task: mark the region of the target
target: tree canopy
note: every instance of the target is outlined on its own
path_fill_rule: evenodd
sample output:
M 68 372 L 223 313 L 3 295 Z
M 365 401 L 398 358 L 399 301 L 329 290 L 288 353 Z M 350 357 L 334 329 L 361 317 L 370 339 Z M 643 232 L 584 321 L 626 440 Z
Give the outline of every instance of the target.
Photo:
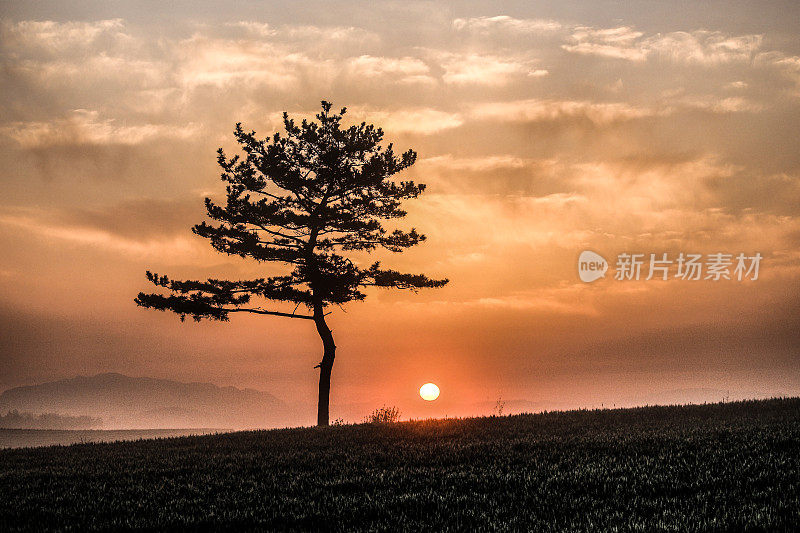
M 416 229 L 386 231 L 381 221 L 405 217 L 406 213 L 401 207 L 401 201 L 418 197 L 426 187 L 409 180 L 396 182 L 389 178 L 415 164 L 416 154 L 412 149 L 397 155 L 392 145 L 382 148 L 383 130 L 365 122 L 345 128 L 340 124 L 347 109 L 331 114 L 331 103 L 322 102 L 322 111 L 315 116 L 319 122 L 303 120 L 299 125 L 284 112 L 284 132 L 262 140 L 237 123 L 234 135 L 244 153 L 228 158 L 220 147 L 218 155 L 222 181 L 226 182 L 227 202 L 218 204 L 208 197 L 205 201 L 208 216 L 212 221 L 194 225 L 193 232 L 208 239 L 215 249 L 226 254 L 289 265 L 292 270 L 283 275 L 240 281 L 209 279 L 202 281 L 179 281 L 148 271 L 147 276 L 152 283 L 169 291 L 168 295 L 140 293 L 135 301 L 140 306 L 177 312 L 182 318 L 228 320 L 230 312 L 247 312 L 312 319 L 309 315 L 273 311 L 250 305 L 254 297 L 291 303 L 311 309 L 316 305 L 342 304 L 366 298 L 362 288 L 369 286 L 416 290 L 444 286 L 448 281 L 431 279 L 422 274 L 403 273 L 382 267 L 380 261 L 361 268 L 347 256 L 347 252 L 383 249 L 398 253 L 425 240 Z

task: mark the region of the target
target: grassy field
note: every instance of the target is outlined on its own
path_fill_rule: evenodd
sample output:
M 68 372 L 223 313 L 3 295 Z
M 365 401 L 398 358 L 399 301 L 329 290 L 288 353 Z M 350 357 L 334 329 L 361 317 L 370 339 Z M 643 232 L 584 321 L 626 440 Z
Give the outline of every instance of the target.
M 800 398 L 695 406 L 561 412 L 504 417 L 410 422 L 383 426 L 367 425 L 248 432 L 156 440 L 0 451 L 0 530 L 57 528 L 77 530 L 143 528 L 317 530 L 406 530 L 663 531 L 798 530 L 800 526 Z

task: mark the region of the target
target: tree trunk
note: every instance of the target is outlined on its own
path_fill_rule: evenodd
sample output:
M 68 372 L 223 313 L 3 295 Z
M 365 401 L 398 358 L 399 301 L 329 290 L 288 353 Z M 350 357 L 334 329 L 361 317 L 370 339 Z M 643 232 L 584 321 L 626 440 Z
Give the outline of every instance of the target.
M 317 426 L 329 426 L 329 399 L 331 374 L 334 361 L 336 348 L 331 331 L 326 322 L 322 305 L 314 305 L 314 319 L 317 330 L 322 340 L 323 346 L 323 358 L 319 365 L 320 371 Z

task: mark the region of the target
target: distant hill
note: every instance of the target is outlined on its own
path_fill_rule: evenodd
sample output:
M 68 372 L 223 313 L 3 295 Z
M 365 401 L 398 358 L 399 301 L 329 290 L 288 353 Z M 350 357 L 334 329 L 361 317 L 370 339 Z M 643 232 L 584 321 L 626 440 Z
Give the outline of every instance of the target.
M 232 429 L 274 427 L 297 423 L 289 406 L 271 394 L 253 389 L 241 389 L 233 387 L 220 387 L 213 384 L 196 382 L 188 383 L 143 377 L 131 377 L 116 373 L 105 373 L 89 377 L 83 376 L 35 385 L 12 388 L 0 394 L 0 414 L 15 410 L 36 414 L 57 413 L 64 416 L 101 418 L 104 429 L 207 428 L 228 428 Z

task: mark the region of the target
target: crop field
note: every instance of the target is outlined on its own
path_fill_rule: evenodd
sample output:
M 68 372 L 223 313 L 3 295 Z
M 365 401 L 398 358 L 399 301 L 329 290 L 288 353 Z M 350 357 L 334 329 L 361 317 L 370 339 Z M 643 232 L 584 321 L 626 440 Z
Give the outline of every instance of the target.
M 342 530 L 657 531 L 791 531 L 800 529 L 800 398 L 694 406 L 560 412 L 502 417 L 416 421 L 391 424 L 307 428 L 0 451 L 0 531 L 55 529 L 87 530 L 116 529 Z

